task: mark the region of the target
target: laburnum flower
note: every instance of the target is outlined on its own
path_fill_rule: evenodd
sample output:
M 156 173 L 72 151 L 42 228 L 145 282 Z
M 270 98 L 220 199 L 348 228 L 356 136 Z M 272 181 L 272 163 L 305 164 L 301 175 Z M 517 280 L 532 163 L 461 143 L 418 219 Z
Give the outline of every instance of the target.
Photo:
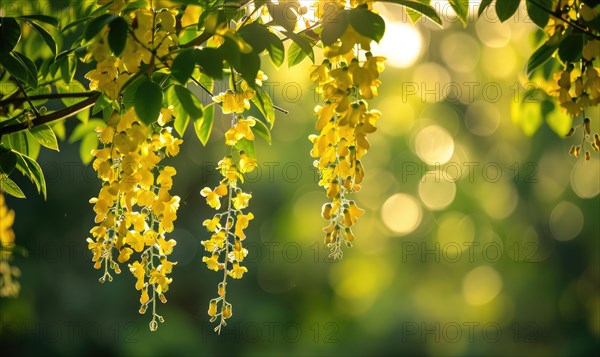
M 232 198 L 232 202 L 235 209 L 239 210 L 243 209 L 247 207 L 249 203 L 249 201 L 252 197 L 252 195 L 244 192 L 242 190 L 238 189 L 237 191 L 236 189 L 236 196 Z
M 239 92 L 235 92 L 231 90 L 227 90 L 226 92 L 223 92 L 213 97 L 213 101 L 217 103 L 221 103 L 222 112 L 225 114 L 235 113 L 239 114 L 251 108 L 249 100 L 254 96 L 254 93 L 250 91 Z
M 249 157 L 243 150 L 239 152 L 240 157 L 239 164 L 240 167 L 239 171 L 243 174 L 251 172 L 259 165 L 257 165 L 257 161 L 255 158 Z
M 254 140 L 255 137 L 251 129 L 256 123 L 255 119 L 251 118 L 239 118 L 234 126 L 231 127 L 225 134 L 226 141 L 226 145 L 232 146 L 236 144 L 240 140 L 244 138 L 250 141 Z
M 199 193 L 204 197 L 206 197 L 206 201 L 209 206 L 213 208 L 218 210 L 221 206 L 220 197 L 227 195 L 228 191 L 226 184 L 221 183 L 218 187 L 212 190 L 208 187 L 203 188 Z
M 221 228 L 220 219 L 221 219 L 219 215 L 215 215 L 212 219 L 207 219 L 203 222 L 203 226 L 205 226 L 209 232 L 214 232 Z
M 2 192 L 0 192 L 0 249 L 5 250 L 9 250 L 14 244 L 14 240 L 15 236 L 14 232 L 12 228 L 15 218 L 15 214 L 13 210 L 9 210 L 5 202 L 5 198 Z
M 206 256 L 202 258 L 202 261 L 206 263 L 208 269 L 212 270 L 217 271 L 219 270 L 221 266 L 218 260 L 219 256 L 219 255 L 215 253 L 210 258 Z
M 232 264 L 232 268 L 228 273 L 228 275 L 235 279 L 241 279 L 246 272 L 248 271 L 246 267 L 242 266 L 240 266 L 238 262 L 233 262 Z
M 15 235 L 12 227 L 15 217 L 15 213 L 7 207 L 3 193 L 0 190 L 0 297 L 17 297 L 20 290 L 20 285 L 17 280 L 20 276 L 21 272 L 17 267 L 11 266 L 10 261 L 14 246 Z
M 249 213 L 245 215 L 243 214 L 238 214 L 237 217 L 234 234 L 242 240 L 246 238 L 244 231 L 248 226 L 249 225 L 249 221 L 253 219 L 254 217 L 253 213 Z

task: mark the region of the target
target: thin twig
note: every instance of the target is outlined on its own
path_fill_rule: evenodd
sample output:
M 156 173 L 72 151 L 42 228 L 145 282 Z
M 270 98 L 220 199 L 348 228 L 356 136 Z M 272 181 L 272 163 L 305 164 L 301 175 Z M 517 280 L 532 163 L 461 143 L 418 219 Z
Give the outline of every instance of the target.
M 40 114 L 37 109 L 33 104 L 23 87 L 18 79 L 15 78 L 15 81 L 21 91 L 25 97 L 30 106 L 36 117 L 37 118 L 41 117 L 40 116 Z

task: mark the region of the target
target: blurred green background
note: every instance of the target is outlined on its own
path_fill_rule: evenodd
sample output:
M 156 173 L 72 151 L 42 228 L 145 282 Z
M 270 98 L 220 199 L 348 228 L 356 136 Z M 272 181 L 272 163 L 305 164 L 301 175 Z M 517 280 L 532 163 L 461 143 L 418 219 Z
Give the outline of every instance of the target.
M 91 167 L 80 164 L 78 144 L 61 143 L 61 153 L 44 150 L 39 157 L 48 183 L 48 198 L 45 202 L 28 182 L 18 181 L 28 200 L 7 199 L 8 206 L 16 211 L 16 242 L 29 253 L 14 262 L 22 270 L 20 298 L 0 300 L 0 344 L 3 354 L 96 355 L 393 355 L 590 355 L 600 347 L 600 161 L 595 154 L 589 162 L 568 157 L 568 149 L 580 138 L 562 139 L 545 122 L 531 138 L 510 120 L 511 103 L 525 92 L 524 64 L 534 49 L 532 24 L 523 14 L 501 25 L 489 11 L 489 16 L 463 29 L 444 2 L 436 2 L 447 25 L 443 31 L 421 22 L 412 27 L 399 7 L 378 7 L 388 22 L 386 37 L 372 52 L 389 57 L 379 96 L 368 105 L 383 112 L 378 131 L 371 136 L 372 149 L 365 158 L 366 179 L 356 201 L 368 212 L 357 222 L 355 248 L 346 249 L 342 262 L 329 262 L 324 244 L 320 209 L 327 197 L 317 185 L 307 136 L 314 131 L 312 109 L 318 102 L 308 78 L 310 62 L 291 69 L 265 67 L 275 104 L 291 111 L 289 115 L 278 114 L 271 147 L 261 141 L 256 149 L 261 169 L 251 174 L 245 187 L 253 194 L 250 209 L 256 215 L 247 232 L 248 274 L 229 285 L 234 313 L 220 337 L 214 333 L 206 313 L 209 300 L 215 296 L 219 277 L 201 262 L 203 251 L 200 242 L 208 236 L 201 222 L 213 214 L 199 194 L 201 187 L 214 186 L 219 178 L 213 168 L 225 151 L 221 136 L 227 123 L 217 114 L 211 143 L 203 148 L 189 129 L 180 155 L 168 162 L 178 169 L 173 190 L 182 200 L 172 238 L 178 240 L 172 258 L 177 262 L 167 303 L 157 311 L 167 319 L 154 334 L 148 330 L 149 315 L 138 315 L 138 294 L 134 288 L 134 277 L 126 270 L 111 283 L 100 284 L 85 242 L 94 216 L 89 200 L 101 187 Z M 592 112 L 592 131 L 599 131 L 600 113 Z M 86 85 L 81 67 L 76 75 Z M 77 120 L 66 122 L 69 133 Z

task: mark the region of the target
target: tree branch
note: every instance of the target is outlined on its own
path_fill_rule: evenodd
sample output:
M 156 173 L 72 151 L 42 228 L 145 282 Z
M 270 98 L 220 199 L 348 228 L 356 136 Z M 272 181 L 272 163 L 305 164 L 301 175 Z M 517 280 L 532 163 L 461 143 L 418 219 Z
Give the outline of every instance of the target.
M 33 120 L 15 124 L 0 128 L 0 138 L 4 135 L 25 130 L 54 121 L 64 119 L 72 116 L 84 110 L 89 108 L 95 104 L 101 93 L 99 92 L 92 92 L 90 97 L 74 105 L 51 113 L 46 115 L 41 115 Z
M 37 95 L 29 96 L 32 101 L 38 100 L 49 99 L 74 98 L 91 97 L 95 95 L 95 92 L 85 92 L 83 93 L 54 93 Z M 27 100 L 23 97 L 16 96 L 0 101 L 0 108 L 8 104 L 14 103 L 15 105 L 19 105 Z
M 584 27 L 574 22 L 573 22 L 569 19 L 562 18 L 559 13 L 556 12 L 548 9 L 535 1 L 531 0 L 530 3 L 547 13 L 551 16 L 566 23 L 584 33 L 597 40 L 600 40 L 600 36 L 590 31 L 590 29 Z

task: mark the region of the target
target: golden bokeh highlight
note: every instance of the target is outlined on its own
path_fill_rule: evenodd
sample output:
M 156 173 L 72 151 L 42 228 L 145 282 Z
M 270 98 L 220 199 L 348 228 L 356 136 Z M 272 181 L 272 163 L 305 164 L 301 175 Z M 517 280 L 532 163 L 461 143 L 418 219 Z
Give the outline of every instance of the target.
M 388 198 L 383 205 L 381 211 L 381 215 L 384 225 L 393 232 L 399 235 L 406 235 L 413 232 L 421 223 L 423 213 L 420 205 L 414 197 L 410 195 L 402 193 L 397 193 Z
M 449 206 L 453 201 L 456 195 L 456 184 L 450 180 L 444 179 L 436 179 L 436 177 L 440 177 L 441 173 L 431 172 L 427 172 L 419 183 L 418 190 L 419 197 L 426 207 L 431 210 L 442 210 Z
M 491 267 L 486 265 L 482 265 L 471 270 L 465 277 L 463 281 L 463 295 L 467 302 L 472 305 L 483 305 L 493 300 L 500 292 L 502 290 L 503 282 L 501 277 L 497 271 Z
M 555 239 L 561 241 L 565 241 L 573 239 L 580 233 L 583 228 L 584 222 L 584 216 L 580 209 L 573 203 L 566 201 L 562 201 L 555 206 L 550 215 L 549 224 L 550 230 Z
M 420 130 L 415 139 L 415 151 L 421 160 L 430 165 L 443 164 L 449 161 L 454 151 L 454 140 L 446 130 L 439 126 L 435 125 L 431 125 Z

